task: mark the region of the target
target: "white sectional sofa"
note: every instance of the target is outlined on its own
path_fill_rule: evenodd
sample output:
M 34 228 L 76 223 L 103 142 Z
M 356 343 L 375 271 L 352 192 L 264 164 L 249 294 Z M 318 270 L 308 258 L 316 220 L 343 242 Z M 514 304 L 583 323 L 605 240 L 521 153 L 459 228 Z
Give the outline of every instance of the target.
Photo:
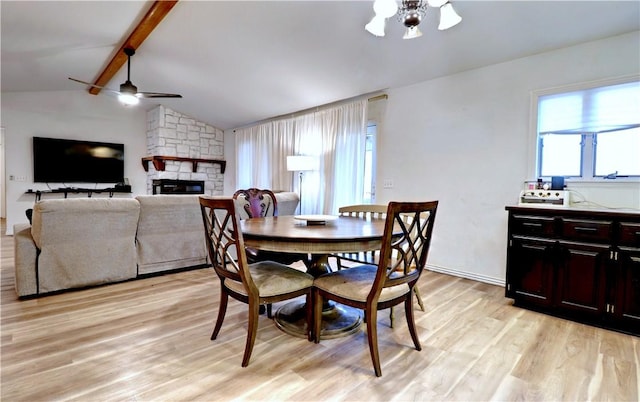
M 33 225 L 19 224 L 14 226 L 15 286 L 18 296 L 23 297 L 128 280 L 153 274 L 207 266 L 207 256 L 198 195 L 145 195 L 134 198 L 86 198 L 41 200 L 33 206 Z M 297 193 L 291 192 L 276 193 L 279 215 L 290 215 L 295 213 L 299 200 Z

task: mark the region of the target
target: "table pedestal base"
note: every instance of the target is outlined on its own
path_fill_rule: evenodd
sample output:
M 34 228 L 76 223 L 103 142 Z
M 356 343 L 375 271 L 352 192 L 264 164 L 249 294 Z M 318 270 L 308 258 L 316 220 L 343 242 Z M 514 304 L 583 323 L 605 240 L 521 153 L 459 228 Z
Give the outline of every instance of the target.
M 320 339 L 330 339 L 349 335 L 358 331 L 362 323 L 362 319 L 359 310 L 343 305 L 331 302 L 326 305 L 323 309 Z M 288 334 L 299 337 L 307 338 L 306 307 L 305 301 L 293 301 L 282 306 L 276 313 L 274 319 L 276 326 Z

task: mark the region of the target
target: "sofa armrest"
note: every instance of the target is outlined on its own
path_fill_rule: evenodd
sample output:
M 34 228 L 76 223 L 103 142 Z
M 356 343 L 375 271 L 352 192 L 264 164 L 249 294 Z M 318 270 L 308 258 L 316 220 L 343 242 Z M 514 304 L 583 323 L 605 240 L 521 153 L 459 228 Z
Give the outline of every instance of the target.
M 36 265 L 38 250 L 31 234 L 31 226 L 27 224 L 16 224 L 14 227 L 14 258 L 15 280 L 15 288 L 19 297 L 38 294 L 37 281 Z
M 274 194 L 277 200 L 278 210 L 278 215 L 281 216 L 290 215 L 294 215 L 298 206 L 299 201 L 299 197 L 298 193 L 294 192 L 279 192 Z

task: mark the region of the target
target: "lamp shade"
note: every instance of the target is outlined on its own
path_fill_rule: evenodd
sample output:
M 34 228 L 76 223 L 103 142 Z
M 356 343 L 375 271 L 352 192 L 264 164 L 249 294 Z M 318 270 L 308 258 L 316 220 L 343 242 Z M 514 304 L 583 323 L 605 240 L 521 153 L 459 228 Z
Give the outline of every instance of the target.
M 369 23 L 365 25 L 365 29 L 372 34 L 380 37 L 385 35 L 385 18 L 378 15 L 375 15 Z
M 416 38 L 422 36 L 422 34 L 417 25 L 415 26 L 407 27 L 405 33 L 403 37 L 403 39 L 411 39 Z
M 287 156 L 287 171 L 306 171 L 317 170 L 319 166 L 319 161 L 317 157 L 311 156 L 304 156 L 299 155 L 295 156 Z
M 440 9 L 440 22 L 437 30 L 445 30 L 450 28 L 456 25 L 461 22 L 462 18 L 457 14 L 453 7 L 451 3 L 445 3 Z
M 398 7 L 396 0 L 375 0 L 374 3 L 373 8 L 376 15 L 383 18 L 388 18 L 396 14 Z

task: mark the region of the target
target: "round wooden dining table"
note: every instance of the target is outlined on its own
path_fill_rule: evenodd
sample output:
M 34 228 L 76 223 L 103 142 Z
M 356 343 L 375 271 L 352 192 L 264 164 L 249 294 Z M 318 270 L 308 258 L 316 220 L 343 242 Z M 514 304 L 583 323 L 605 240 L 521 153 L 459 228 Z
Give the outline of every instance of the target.
M 309 254 L 308 260 L 304 261 L 309 274 L 316 277 L 332 271 L 328 260 L 330 254 L 341 252 L 355 252 L 380 249 L 385 225 L 385 220 L 341 216 L 337 217 L 318 216 L 317 220 L 307 216 L 303 219 L 292 216 L 269 217 L 245 219 L 240 221 L 240 228 L 243 235 L 245 246 L 268 251 Z M 336 303 L 324 303 L 321 337 L 325 339 L 348 335 L 357 331 L 362 323 L 361 313 L 356 309 Z M 274 321 L 278 327 L 287 333 L 301 337 L 307 337 L 305 306 L 305 302 L 296 300 L 283 306 L 276 312 Z

